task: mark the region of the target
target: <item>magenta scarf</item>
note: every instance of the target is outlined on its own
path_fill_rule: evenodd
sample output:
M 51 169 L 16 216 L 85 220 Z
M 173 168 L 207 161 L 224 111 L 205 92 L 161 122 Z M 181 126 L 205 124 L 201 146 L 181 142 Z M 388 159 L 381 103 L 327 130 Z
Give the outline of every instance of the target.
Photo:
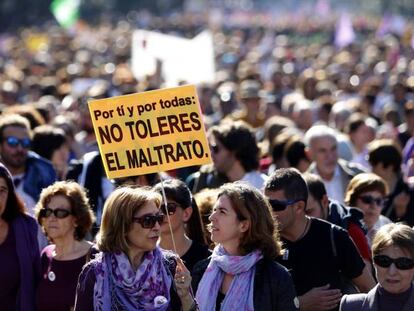
M 221 245 L 217 245 L 214 250 L 209 264 L 201 280 L 196 294 L 196 298 L 201 311 L 215 311 L 216 300 L 226 272 L 235 276 L 221 306 L 221 311 L 238 311 L 243 310 L 250 311 L 254 310 L 253 299 L 254 281 L 255 265 L 263 256 L 259 250 L 254 251 L 244 256 L 229 256 Z
M 163 261 L 163 254 L 157 246 L 153 251 L 145 253 L 142 262 L 136 271 L 134 271 L 126 254 L 121 252 L 117 253 L 103 253 L 99 254 L 97 267 L 96 280 L 94 288 L 94 311 L 105 311 L 114 309 L 118 306 L 126 310 L 137 310 L 164 311 L 169 307 L 170 299 L 170 289 L 172 280 L 165 267 Z

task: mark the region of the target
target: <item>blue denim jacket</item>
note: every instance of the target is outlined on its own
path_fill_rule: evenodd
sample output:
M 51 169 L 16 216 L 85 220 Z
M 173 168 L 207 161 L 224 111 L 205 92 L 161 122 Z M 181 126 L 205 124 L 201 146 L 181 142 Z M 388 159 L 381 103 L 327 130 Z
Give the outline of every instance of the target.
M 51 163 L 47 160 L 41 157 L 37 154 L 33 152 L 29 151 L 27 160 L 26 161 L 26 170 L 24 179 L 23 190 L 32 197 L 35 202 L 37 202 L 39 198 L 41 192 L 43 188 L 47 187 L 55 182 L 57 178 L 56 173 Z

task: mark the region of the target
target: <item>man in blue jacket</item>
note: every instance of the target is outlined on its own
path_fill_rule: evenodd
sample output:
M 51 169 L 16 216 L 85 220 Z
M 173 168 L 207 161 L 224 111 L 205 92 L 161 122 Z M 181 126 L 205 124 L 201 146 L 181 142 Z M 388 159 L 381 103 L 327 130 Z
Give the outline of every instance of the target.
M 31 144 L 31 131 L 29 123 L 27 119 L 19 115 L 10 114 L 0 117 L 0 152 L 1 162 L 8 168 L 12 175 L 16 190 L 23 200 L 29 213 L 33 215 L 33 209 L 39 198 L 40 193 L 42 189 L 52 184 L 56 181 L 56 173 L 51 163 L 34 152 L 29 151 Z

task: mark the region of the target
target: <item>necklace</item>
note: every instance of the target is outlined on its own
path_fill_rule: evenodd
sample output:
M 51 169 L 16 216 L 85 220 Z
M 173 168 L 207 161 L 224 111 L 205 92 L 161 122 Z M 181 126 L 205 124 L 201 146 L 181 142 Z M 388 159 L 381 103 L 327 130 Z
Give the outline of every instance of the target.
M 56 274 L 52 271 L 53 253 L 55 252 L 54 248 L 53 251 L 50 246 L 45 252 L 46 256 L 47 257 L 49 262 L 48 264 L 48 268 L 45 274 L 44 275 L 44 279 L 48 279 L 52 282 L 54 282 L 56 279 Z
M 311 219 L 307 217 L 306 218 L 306 223 L 304 229 L 302 233 L 298 238 L 296 241 L 298 241 L 302 239 L 305 235 L 306 234 L 311 221 Z
M 46 255 L 49 261 L 48 268 L 44 275 L 44 279 L 48 279 L 52 282 L 54 282 L 56 279 L 56 275 L 54 271 L 53 272 L 52 267 L 54 259 L 56 252 L 55 248 L 52 249 L 50 248 L 46 250 Z M 85 263 L 87 263 L 90 259 L 92 248 L 92 246 L 91 245 L 87 253 L 84 255 L 86 259 Z M 79 258 L 74 258 L 77 259 Z

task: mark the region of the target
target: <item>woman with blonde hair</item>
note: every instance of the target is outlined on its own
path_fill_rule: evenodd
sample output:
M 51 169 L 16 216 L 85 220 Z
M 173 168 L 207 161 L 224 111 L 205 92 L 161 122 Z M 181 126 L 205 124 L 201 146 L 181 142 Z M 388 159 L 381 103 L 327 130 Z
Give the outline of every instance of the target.
M 284 267 L 273 260 L 282 253 L 281 242 L 272 217 L 269 204 L 267 200 L 260 191 L 244 183 L 236 182 L 224 185 L 220 187 L 217 201 L 214 206 L 210 219 L 211 223 L 210 227 L 211 239 L 217 244 L 211 257 L 200 262 L 193 268 L 193 287 L 196 291 L 196 298 L 201 310 L 205 311 L 212 310 L 274 310 L 286 311 L 299 309 L 299 303 L 290 274 Z
M 372 246 L 372 253 L 378 284 L 370 291 L 366 294 L 344 295 L 341 300 L 340 311 L 356 311 L 360 310 L 369 311 L 383 310 L 392 311 L 409 311 L 414 310 L 414 288 L 413 284 L 414 276 L 414 230 L 408 226 L 400 223 L 396 224 L 390 223 L 379 229 L 374 238 Z
M 160 212 L 161 196 L 157 193 L 151 190 L 143 188 L 121 187 L 112 192 L 106 201 L 104 207 L 101 226 L 97 239 L 98 248 L 101 252 L 94 259 L 85 266 L 79 278 L 76 301 L 75 310 L 93 310 L 97 311 L 122 310 L 196 310 L 197 306 L 189 290 L 191 279 L 189 272 L 178 258 L 171 254 L 161 250 L 157 245 L 160 234 L 160 227 L 164 220 L 165 215 Z

